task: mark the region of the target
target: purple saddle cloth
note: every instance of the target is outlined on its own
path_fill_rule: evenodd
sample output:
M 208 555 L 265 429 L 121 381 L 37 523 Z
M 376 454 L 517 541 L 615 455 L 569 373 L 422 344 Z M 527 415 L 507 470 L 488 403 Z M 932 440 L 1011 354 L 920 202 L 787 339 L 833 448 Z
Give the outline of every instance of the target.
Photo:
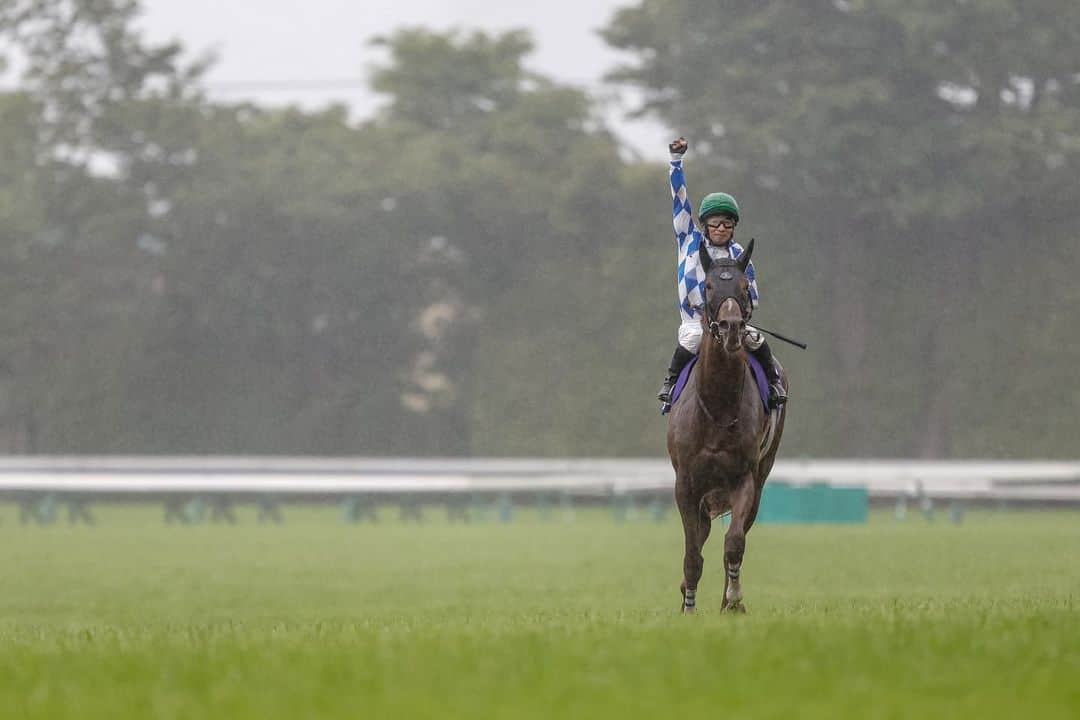
M 755 378 L 759 395 L 764 407 L 768 412 L 768 399 L 769 393 L 768 382 L 762 364 L 751 354 L 747 352 L 746 357 Z M 669 406 L 673 406 L 678 400 L 688 381 L 690 375 L 699 356 L 695 355 L 686 365 L 681 372 L 673 390 Z

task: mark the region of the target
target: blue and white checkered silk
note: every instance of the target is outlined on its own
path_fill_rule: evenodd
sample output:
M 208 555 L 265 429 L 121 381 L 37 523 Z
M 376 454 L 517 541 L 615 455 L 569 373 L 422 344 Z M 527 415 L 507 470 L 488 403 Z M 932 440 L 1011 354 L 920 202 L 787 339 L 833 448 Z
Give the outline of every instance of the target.
M 683 322 L 698 320 L 699 314 L 695 308 L 703 303 L 705 276 L 701 269 L 698 255 L 706 241 L 694 222 L 694 214 L 688 193 L 681 158 L 670 160 L 670 181 L 673 200 L 673 226 L 677 244 L 678 258 L 677 275 L 680 313 Z M 746 274 L 750 282 L 750 294 L 753 307 L 758 308 L 759 298 L 754 267 L 752 261 L 747 268 Z M 713 258 L 719 257 L 715 251 L 720 250 L 733 259 L 738 259 L 744 248 L 732 239 L 727 248 L 714 248 Z

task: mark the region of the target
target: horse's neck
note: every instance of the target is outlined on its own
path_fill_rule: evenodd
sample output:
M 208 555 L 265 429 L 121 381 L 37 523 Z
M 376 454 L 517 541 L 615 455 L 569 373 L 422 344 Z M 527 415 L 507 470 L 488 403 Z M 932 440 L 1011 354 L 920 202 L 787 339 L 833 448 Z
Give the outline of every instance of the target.
M 717 412 L 727 409 L 736 409 L 741 401 L 742 389 L 745 382 L 745 363 L 740 353 L 730 354 L 726 353 L 720 348 L 703 346 L 699 357 L 698 384 L 698 394 L 702 401 L 711 412 Z

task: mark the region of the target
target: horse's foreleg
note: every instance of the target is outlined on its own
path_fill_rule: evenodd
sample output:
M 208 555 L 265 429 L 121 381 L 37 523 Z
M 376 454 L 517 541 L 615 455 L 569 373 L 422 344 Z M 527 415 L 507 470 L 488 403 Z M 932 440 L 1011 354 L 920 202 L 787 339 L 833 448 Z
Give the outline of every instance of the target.
M 703 557 L 701 551 L 711 529 L 711 520 L 702 513 L 698 503 L 683 502 L 679 501 L 679 508 L 682 518 L 684 533 L 684 578 L 681 585 L 683 600 L 681 610 L 685 613 L 693 613 L 696 608 L 696 591 L 703 572 Z
M 745 548 L 746 532 L 753 520 L 753 516 L 756 512 L 756 489 L 753 474 L 748 472 L 739 482 L 730 497 L 731 507 L 731 523 L 725 536 L 725 544 L 724 561 L 726 574 L 725 593 L 722 608 L 745 613 L 745 608 L 742 602 L 742 595 L 740 574 Z

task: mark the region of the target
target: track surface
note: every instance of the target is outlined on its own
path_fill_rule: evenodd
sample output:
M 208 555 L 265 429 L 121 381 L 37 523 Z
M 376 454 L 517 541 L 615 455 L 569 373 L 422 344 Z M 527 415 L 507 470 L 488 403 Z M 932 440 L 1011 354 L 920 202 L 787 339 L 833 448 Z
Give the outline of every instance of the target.
M 18 526 L 11 506 L 0 507 L 0 704 L 4 717 L 77 718 L 295 718 L 299 717 L 580 718 L 694 717 L 772 718 L 1015 717 L 1076 718 L 1080 707 L 1080 513 L 983 512 L 969 514 L 962 526 L 876 514 L 862 527 L 757 527 L 750 533 L 743 573 L 748 616 L 720 615 L 722 528 L 709 541 L 697 617 L 678 616 L 682 542 L 679 521 L 614 523 L 606 512 L 579 512 L 575 523 L 541 522 L 526 511 L 508 525 L 449 526 L 434 511 L 428 524 L 404 526 L 388 514 L 378 526 L 342 526 L 331 509 L 290 510 L 284 527 L 261 527 L 242 509 L 240 526 L 163 526 L 156 510 L 96 508 L 100 527 Z

